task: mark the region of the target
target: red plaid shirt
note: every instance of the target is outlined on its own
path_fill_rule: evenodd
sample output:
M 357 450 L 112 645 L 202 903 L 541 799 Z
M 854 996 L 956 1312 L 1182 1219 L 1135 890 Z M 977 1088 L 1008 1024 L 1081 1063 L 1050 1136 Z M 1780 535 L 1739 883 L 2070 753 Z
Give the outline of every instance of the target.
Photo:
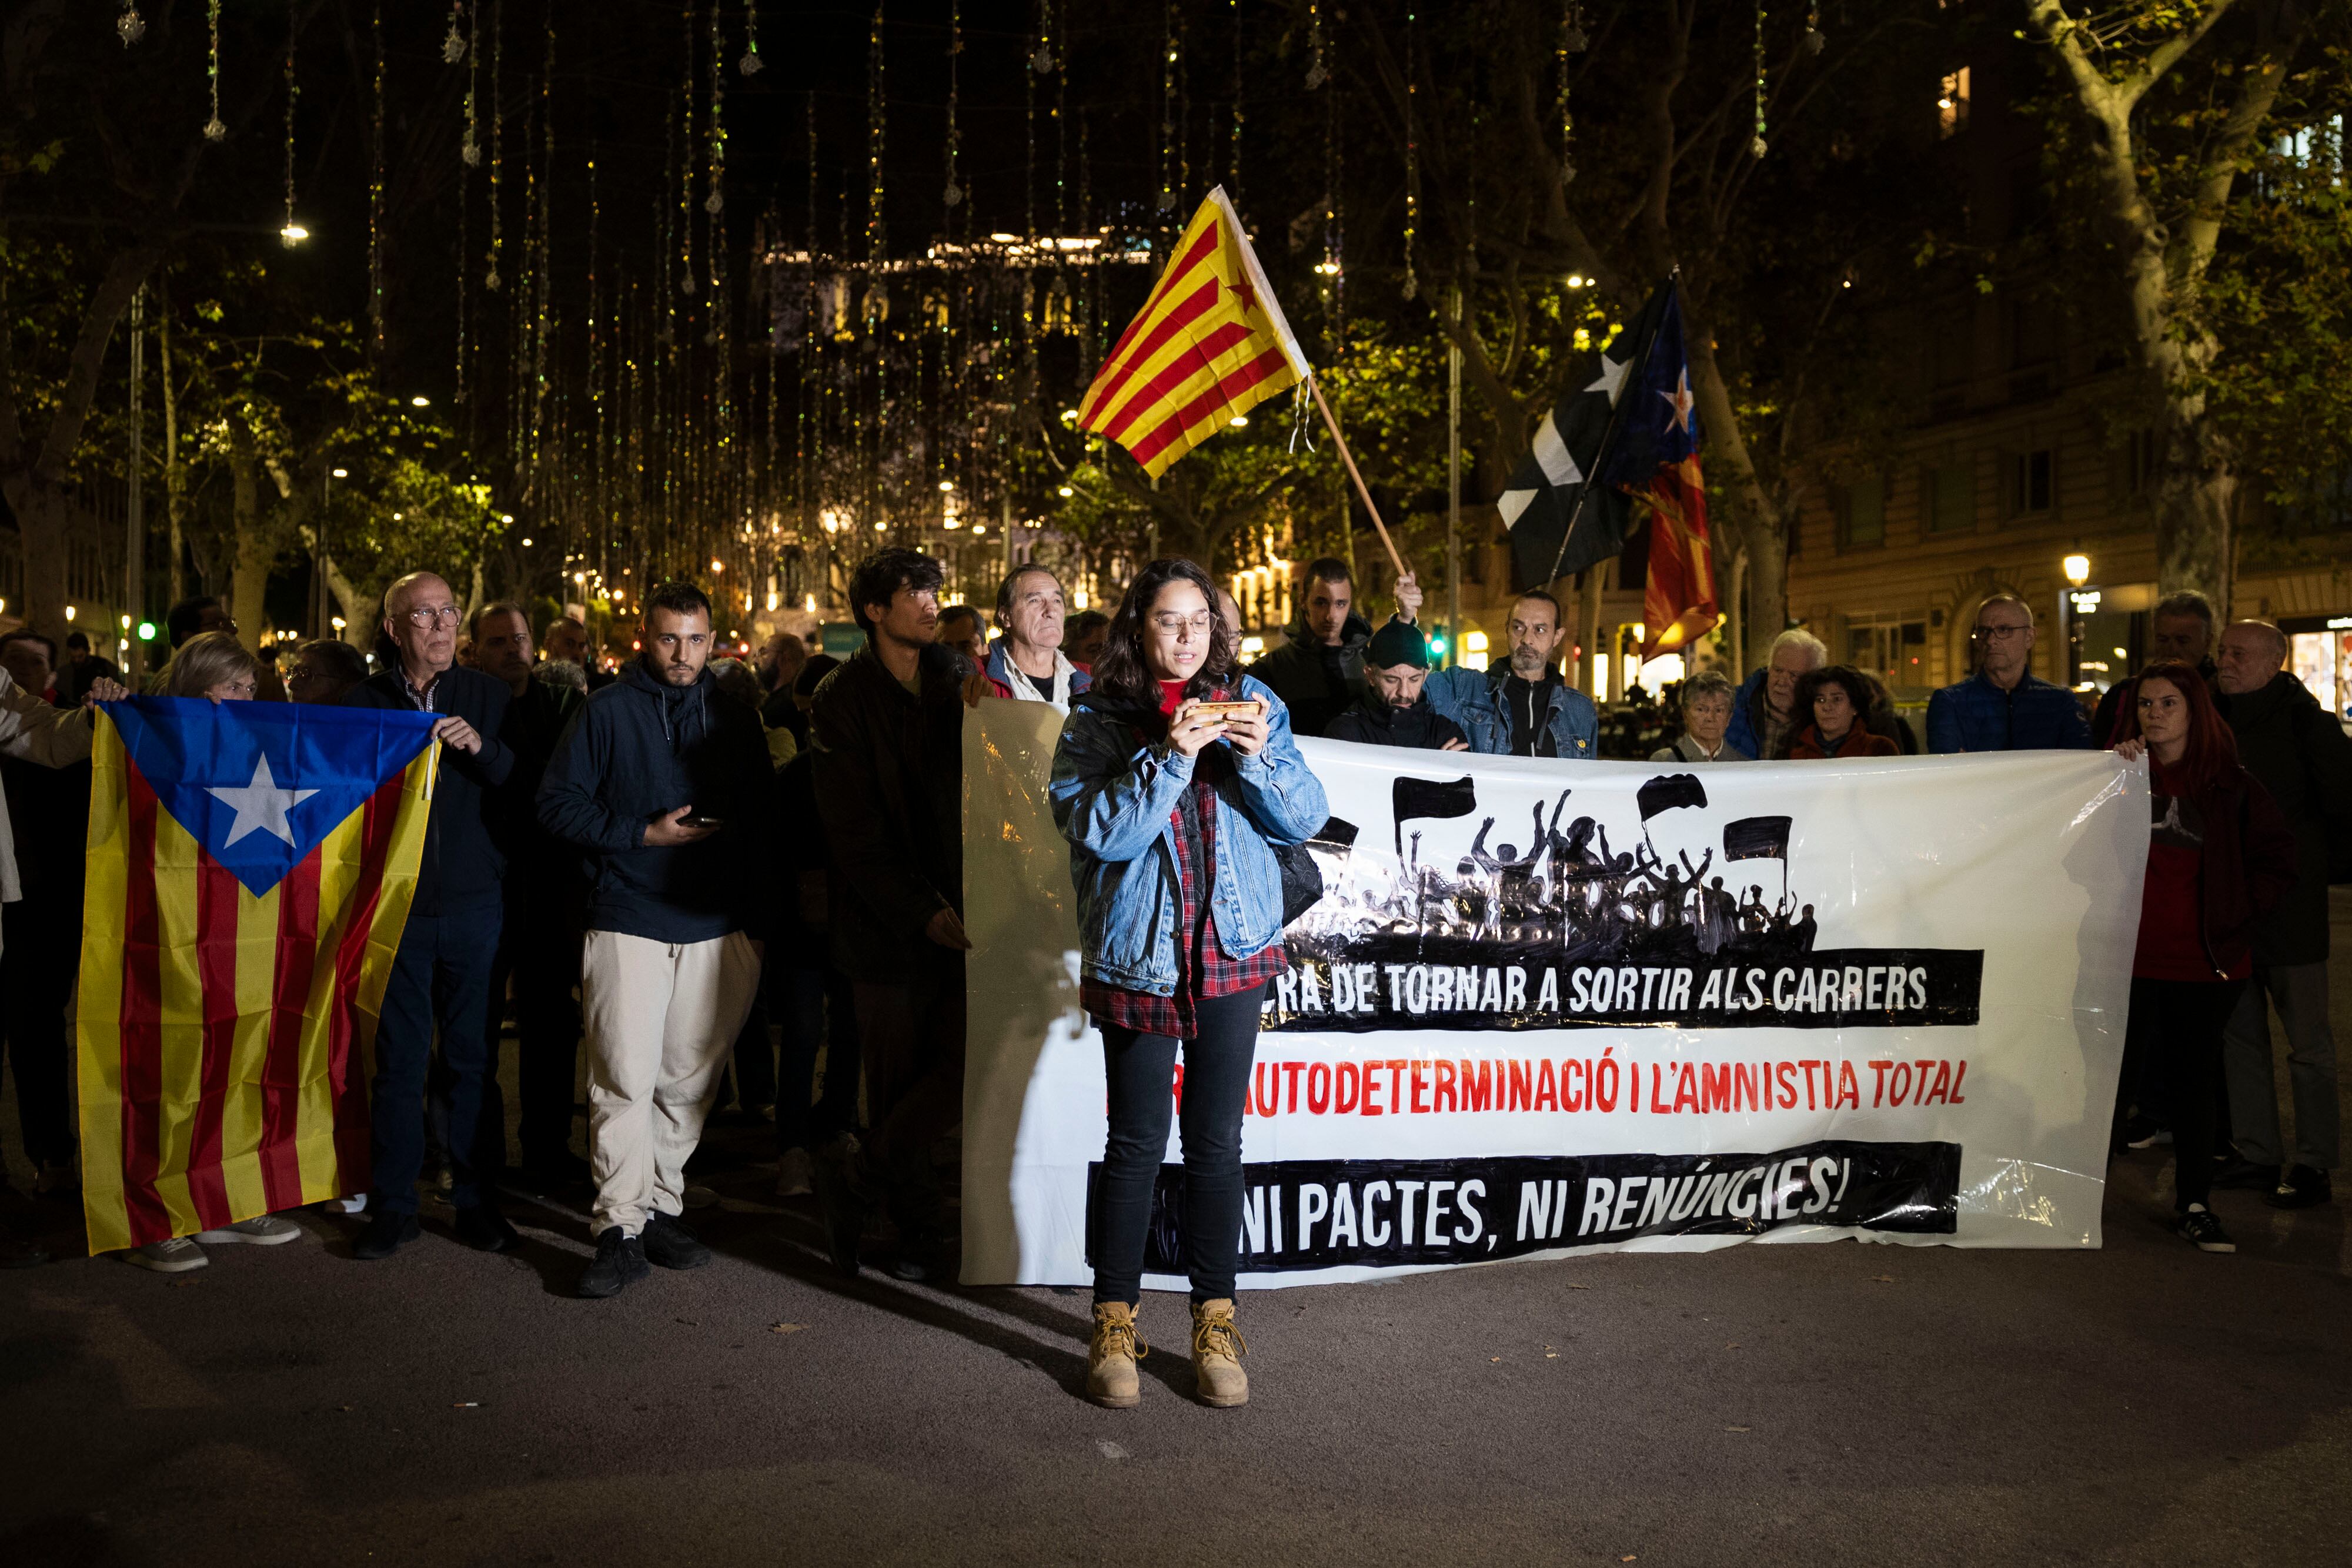
M 1264 984 L 1287 969 L 1286 945 L 1279 939 L 1257 954 L 1239 961 L 1226 956 L 1219 943 L 1207 898 L 1215 876 L 1215 796 L 1211 768 L 1196 764 L 1194 779 L 1170 816 L 1175 831 L 1181 906 L 1174 994 L 1164 998 L 1090 979 L 1082 982 L 1082 1005 L 1100 1026 L 1116 1026 L 1181 1040 L 1196 1038 L 1195 1000 L 1233 995 Z

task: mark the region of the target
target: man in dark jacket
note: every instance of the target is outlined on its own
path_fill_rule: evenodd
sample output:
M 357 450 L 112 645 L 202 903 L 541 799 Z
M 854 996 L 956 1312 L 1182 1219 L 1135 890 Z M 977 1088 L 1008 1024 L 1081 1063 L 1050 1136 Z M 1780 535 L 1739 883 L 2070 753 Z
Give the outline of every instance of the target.
M 1928 751 L 1937 754 L 2027 749 L 2092 749 L 2091 731 L 2072 692 L 2031 674 L 2031 653 L 2037 638 L 2032 611 L 2021 597 L 2002 591 L 1988 597 L 1979 609 L 1971 635 L 1978 665 L 1970 679 L 1940 689 L 1931 696 L 1927 716 Z
M 446 1140 L 457 1232 L 467 1244 L 487 1251 L 509 1250 L 520 1239 L 495 1207 L 492 1186 L 503 1138 L 483 1117 L 485 1080 L 492 1069 L 484 1046 L 491 974 L 503 922 L 504 827 L 499 793 L 513 771 L 515 756 L 501 739 L 510 693 L 499 679 L 454 664 L 460 611 L 445 580 L 421 571 L 395 580 L 383 598 L 383 630 L 398 651 L 396 661 L 345 695 L 343 705 L 442 714 L 434 734 L 443 747 L 414 897 L 383 998 L 376 1039 L 377 1066 L 371 1091 L 373 1151 L 368 1228 L 353 1247 L 361 1260 L 385 1259 L 419 1235 L 415 1186 L 424 1153 L 421 1113 L 436 1023 L 441 1036 L 442 1069 L 435 1077 L 435 1113 Z
M 866 559 L 854 574 L 849 600 L 869 643 L 819 686 L 811 715 L 815 793 L 835 865 L 831 914 L 833 961 L 853 982 L 872 1133 L 865 1161 L 883 1185 L 902 1240 L 894 1273 L 918 1281 L 947 1267 L 944 1204 L 931 1166 L 931 1149 L 961 1115 L 964 1040 L 962 894 L 961 737 L 964 680 L 955 652 L 935 642 L 941 565 L 912 549 L 887 549 Z M 858 1175 L 845 1137 L 820 1149 L 814 1173 L 835 1266 L 854 1274 L 859 1226 Z
M 1353 612 L 1353 582 L 1349 566 L 1336 559 L 1323 557 L 1307 567 L 1304 604 L 1288 630 L 1288 643 L 1260 657 L 1248 670 L 1282 698 L 1289 712 L 1296 735 L 1325 735 L 1333 718 L 1363 698 L 1367 689 L 1363 652 L 1373 632 L 1369 620 Z
M 2287 639 L 2269 622 L 2243 620 L 2221 634 L 2217 670 L 2220 703 L 2235 737 L 2241 762 L 2272 795 L 2296 840 L 2296 880 L 2292 889 L 2253 926 L 2253 974 L 2226 1030 L 2224 1045 L 2231 1131 L 2241 1158 L 2217 1174 L 2215 1184 L 2261 1189 L 2274 1207 L 2292 1208 L 2326 1204 L 2332 1197 L 2330 1170 L 2337 1161 L 2339 1103 L 2328 1003 L 2330 844 L 2352 843 L 2352 740 L 2294 675 L 2284 671 Z M 2279 1130 L 2269 1012 L 2274 1004 L 2285 1029 L 2294 1113 L 2294 1158 L 2288 1163 Z
M 759 716 L 750 706 L 719 699 L 707 666 L 712 642 L 710 601 L 693 583 L 667 582 L 646 595 L 640 638 L 644 650 L 612 685 L 591 695 L 565 729 L 547 766 L 537 800 L 541 825 L 583 854 L 591 891 L 581 977 L 590 1067 L 591 1162 L 598 1190 L 592 1222 L 598 1250 L 575 1288 L 582 1297 L 607 1298 L 646 1274 L 649 1263 L 679 1270 L 702 1266 L 712 1255 L 682 1224 L 684 1173 L 758 988 L 771 891 L 755 873 L 767 865 L 772 771 Z
M 2148 662 L 2177 661 L 2193 665 L 2210 685 L 2215 680 L 2217 671 L 2213 654 L 2219 630 L 2215 610 L 2207 596 L 2194 590 L 2183 590 L 2164 597 L 2150 612 Z M 2114 739 L 2120 715 L 2133 710 L 2124 705 L 2136 702 L 2137 676 L 2115 682 L 2101 695 L 2091 726 L 2095 744 L 2104 747 Z
M 1423 692 L 1430 671 L 1427 646 L 1416 626 L 1393 619 L 1371 636 L 1366 647 L 1365 663 L 1369 691 L 1363 699 L 1334 719 L 1325 732 L 1329 738 L 1377 745 L 1437 750 L 1468 750 L 1468 741 L 1460 727 L 1433 709 Z
M 587 1177 L 588 1165 L 570 1149 L 580 1024 L 572 992 L 579 981 L 583 896 L 575 852 L 540 826 L 536 795 L 558 737 L 584 696 L 574 689 L 535 678 L 530 613 L 519 603 L 501 601 L 482 606 L 473 615 L 468 663 L 506 685 L 511 697 L 500 737 L 516 757 L 515 767 L 499 801 L 508 864 L 502 942 L 491 973 L 485 1046 L 492 1065 L 499 1061 L 504 998 L 511 977 L 516 1001 L 521 1172 L 532 1190 L 543 1192 Z M 494 1064 L 484 1086 L 488 1133 L 504 1147 L 503 1106 Z

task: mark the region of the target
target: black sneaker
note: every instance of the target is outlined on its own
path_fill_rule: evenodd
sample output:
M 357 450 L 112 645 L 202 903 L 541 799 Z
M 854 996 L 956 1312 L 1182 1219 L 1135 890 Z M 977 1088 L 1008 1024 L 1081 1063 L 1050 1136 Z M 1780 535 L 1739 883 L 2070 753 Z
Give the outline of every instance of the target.
M 856 1140 L 845 1133 L 816 1152 L 812 1173 L 829 1257 L 837 1272 L 852 1278 L 859 1272 L 858 1248 L 864 1227 L 864 1205 L 856 1189 Z
M 455 1226 L 458 1238 L 469 1247 L 487 1252 L 500 1253 L 518 1249 L 521 1240 L 512 1226 L 495 1207 L 484 1204 L 457 1209 Z
M 2173 1228 L 2174 1233 L 2202 1251 L 2217 1253 L 2233 1253 L 2237 1249 L 2216 1216 L 2201 1205 L 2196 1205 L 2180 1214 Z
M 577 1296 L 588 1299 L 604 1299 L 617 1294 L 628 1284 L 646 1277 L 650 1271 L 641 1239 L 629 1237 L 616 1225 L 599 1233 L 596 1255 L 583 1272 L 574 1290 Z
M 640 1241 L 644 1258 L 648 1263 L 675 1270 L 700 1268 L 713 1260 L 711 1249 L 698 1239 L 678 1218 L 657 1211 L 651 1215 Z
M 2233 1158 L 2215 1169 L 2210 1184 L 2216 1188 L 2271 1193 L 2280 1185 L 2281 1166 L 2261 1165 L 2240 1158 Z
M 2332 1184 L 2329 1173 L 2306 1166 L 2297 1165 L 2288 1168 L 2273 1190 L 2265 1194 L 2265 1201 L 2275 1208 L 2296 1209 L 2324 1206 L 2332 1203 Z
M 398 1214 L 379 1210 L 372 1216 L 366 1228 L 353 1244 L 353 1257 L 362 1260 L 378 1260 L 390 1258 L 401 1248 L 417 1240 L 421 1235 L 419 1221 L 415 1214 Z

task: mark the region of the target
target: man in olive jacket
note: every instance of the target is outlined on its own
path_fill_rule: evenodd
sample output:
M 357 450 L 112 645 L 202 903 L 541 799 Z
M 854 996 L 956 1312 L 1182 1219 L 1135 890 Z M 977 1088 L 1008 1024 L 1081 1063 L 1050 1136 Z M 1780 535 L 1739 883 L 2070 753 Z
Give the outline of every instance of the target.
M 2328 1009 L 2330 850 L 2352 843 L 2352 740 L 2284 665 L 2288 643 L 2280 630 L 2267 622 L 2241 620 L 2223 631 L 2217 663 L 2219 701 L 2236 738 L 2241 761 L 2272 796 L 2297 840 L 2296 881 L 2285 896 L 2253 926 L 2254 972 L 2226 1030 L 2224 1051 L 2232 1137 L 2241 1157 L 2216 1176 L 2216 1184 L 2261 1189 L 2275 1207 L 2326 1205 L 2332 1197 L 2330 1172 L 2338 1155 L 2338 1089 Z M 2295 1144 L 2291 1163 L 2280 1137 L 2268 1011 L 2276 1006 L 2287 1036 Z
M 816 799 L 832 857 L 832 963 L 853 981 L 871 1129 L 862 1162 L 883 1187 L 901 1239 L 893 1272 L 909 1281 L 929 1278 L 947 1269 L 944 1200 L 930 1162 L 933 1146 L 961 1115 L 964 1030 L 961 824 L 961 734 L 967 681 L 952 651 L 934 641 L 943 570 L 934 559 L 905 549 L 878 551 L 856 568 L 850 601 L 869 643 L 818 686 L 810 714 Z M 855 1274 L 862 1204 L 858 1164 L 845 1135 L 816 1153 L 814 1177 L 835 1268 Z

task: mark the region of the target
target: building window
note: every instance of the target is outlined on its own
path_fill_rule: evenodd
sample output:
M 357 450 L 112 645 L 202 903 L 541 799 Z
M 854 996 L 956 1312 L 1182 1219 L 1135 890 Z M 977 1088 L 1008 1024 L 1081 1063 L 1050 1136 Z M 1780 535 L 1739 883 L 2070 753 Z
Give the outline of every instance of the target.
M 1948 138 L 1965 129 L 1969 122 L 1970 90 L 1970 69 L 1963 65 L 1955 72 L 1943 78 L 1937 103 L 1939 134 Z
M 1883 545 L 1885 538 L 1885 482 L 1883 476 L 1874 475 L 1858 480 L 1835 493 L 1839 548 L 1874 548 Z
M 1973 465 L 1964 459 L 1927 471 L 1923 486 L 1927 493 L 1927 531 L 1933 535 L 1971 531 L 1975 526 L 1976 495 Z
M 2013 455 L 2009 460 L 2008 510 L 2011 517 L 2021 517 L 2050 511 L 2053 503 L 2053 452 L 2049 448 Z
M 1845 663 L 1879 677 L 1888 686 L 1923 686 L 1931 683 L 1927 665 L 1927 628 L 1924 617 L 1856 616 L 1848 622 Z
M 2120 455 L 2122 494 L 2126 497 L 2138 497 L 2148 494 L 2152 487 L 2160 449 L 2161 434 L 2154 429 L 2139 429 L 2129 432 Z

